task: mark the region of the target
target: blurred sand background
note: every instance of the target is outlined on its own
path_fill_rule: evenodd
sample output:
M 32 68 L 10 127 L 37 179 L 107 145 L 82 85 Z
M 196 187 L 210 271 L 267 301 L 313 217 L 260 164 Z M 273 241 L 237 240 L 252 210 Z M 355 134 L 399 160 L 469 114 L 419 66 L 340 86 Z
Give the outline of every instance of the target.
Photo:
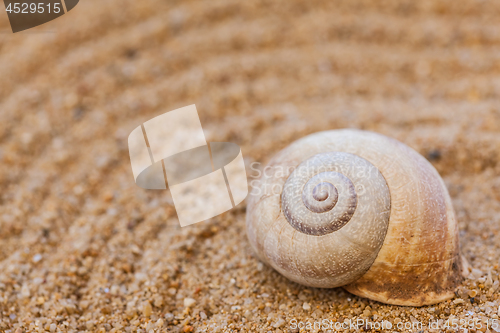
M 500 1 L 408 1 L 235 1 L 83 0 L 69 14 L 37 28 L 12 35 L 5 12 L 0 13 L 0 332 L 268 332 L 289 332 L 292 319 L 300 321 L 357 319 L 386 320 L 393 324 L 453 318 L 496 319 L 499 311 L 500 177 Z M 350 295 L 341 289 L 325 290 L 304 287 L 289 281 L 254 258 L 245 231 L 245 204 L 209 221 L 181 229 L 168 191 L 145 191 L 134 185 L 127 148 L 127 136 L 134 127 L 158 114 L 196 103 L 208 141 L 232 141 L 240 146 L 247 162 L 249 179 L 257 174 L 248 167 L 254 161 L 266 163 L 274 153 L 302 136 L 321 130 L 350 127 L 375 131 L 399 139 L 428 158 L 444 178 L 453 200 L 460 226 L 462 250 L 475 270 L 452 301 L 420 308 L 389 306 Z

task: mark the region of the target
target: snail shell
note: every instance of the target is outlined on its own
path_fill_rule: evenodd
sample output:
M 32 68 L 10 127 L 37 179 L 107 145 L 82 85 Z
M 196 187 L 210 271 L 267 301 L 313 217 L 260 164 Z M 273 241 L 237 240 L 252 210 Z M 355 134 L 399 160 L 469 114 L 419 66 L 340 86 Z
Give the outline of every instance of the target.
M 291 280 L 312 287 L 332 288 L 342 286 L 351 293 L 389 304 L 418 306 L 436 303 L 453 297 L 455 289 L 461 282 L 466 263 L 460 255 L 457 223 L 449 194 L 439 174 L 427 160 L 407 146 L 393 139 L 371 132 L 355 130 L 335 130 L 312 134 L 293 143 L 276 155 L 265 169 L 257 185 L 253 183 L 247 209 L 247 232 L 251 244 L 260 259 Z

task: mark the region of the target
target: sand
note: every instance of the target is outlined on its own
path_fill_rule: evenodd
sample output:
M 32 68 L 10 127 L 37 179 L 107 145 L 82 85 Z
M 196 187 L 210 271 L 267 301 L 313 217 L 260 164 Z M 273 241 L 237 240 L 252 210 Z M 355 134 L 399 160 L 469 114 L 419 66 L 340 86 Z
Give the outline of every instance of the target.
M 434 332 L 445 330 L 445 323 L 472 326 L 469 331 L 500 331 L 494 323 L 499 317 L 500 133 L 500 3 L 489 1 L 280 1 L 180 1 L 84 0 L 68 14 L 39 28 L 12 35 L 4 12 L 0 16 L 0 332 L 268 332 L 335 331 L 334 325 L 365 320 L 361 326 L 345 329 L 371 331 L 369 323 L 391 325 L 390 331 L 430 331 L 429 322 L 436 324 Z M 231 141 L 241 146 L 250 182 L 257 172 L 251 168 L 253 162 L 266 163 L 275 153 L 303 135 L 327 129 L 356 128 L 375 131 L 398 139 L 427 157 L 441 174 L 449 190 L 459 222 L 462 251 L 474 270 L 453 301 L 418 308 L 390 306 L 354 296 L 341 289 L 324 290 L 304 287 L 289 281 L 256 259 L 245 235 L 245 204 L 205 222 L 181 228 L 169 192 L 141 190 L 133 182 L 126 137 L 139 124 L 161 113 L 195 103 L 208 141 Z M 316 321 L 328 325 L 310 329 Z

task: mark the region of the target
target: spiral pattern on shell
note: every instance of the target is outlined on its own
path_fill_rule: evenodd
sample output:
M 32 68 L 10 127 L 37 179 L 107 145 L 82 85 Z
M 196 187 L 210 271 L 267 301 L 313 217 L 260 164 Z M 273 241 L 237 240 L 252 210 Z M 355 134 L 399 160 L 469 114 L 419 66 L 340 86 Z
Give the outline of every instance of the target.
M 355 214 L 358 202 L 358 197 L 363 206 L 359 207 L 357 217 L 364 221 L 370 221 L 370 216 L 375 215 L 383 218 L 375 220 L 376 228 L 381 227 L 386 231 L 388 219 L 388 213 L 390 209 L 390 194 L 385 180 L 376 167 L 366 160 L 353 154 L 338 152 L 330 152 L 315 155 L 300 164 L 289 177 L 284 186 L 281 198 L 283 213 L 292 227 L 305 234 L 320 236 L 334 232 L 345 226 Z
M 270 261 L 277 263 L 296 262 L 300 271 L 303 263 L 315 257 L 318 276 L 310 276 L 322 281 L 328 280 L 328 286 L 333 287 L 342 285 L 362 275 L 370 267 L 383 243 L 388 225 L 390 210 L 390 194 L 385 179 L 375 166 L 366 160 L 353 154 L 341 152 L 327 152 L 314 155 L 300 163 L 285 181 L 281 195 L 281 205 L 284 221 L 296 231 L 292 237 L 290 246 L 294 246 L 295 251 L 286 251 L 288 238 L 284 236 L 280 242 L 274 238 L 275 233 L 269 233 L 265 241 L 266 253 L 276 255 Z M 309 272 L 298 272 L 295 280 L 303 283 Z M 282 267 L 278 264 L 274 267 L 279 271 L 290 275 L 290 267 Z M 318 258 L 318 253 L 324 254 L 323 258 Z M 314 279 L 308 279 L 309 284 Z

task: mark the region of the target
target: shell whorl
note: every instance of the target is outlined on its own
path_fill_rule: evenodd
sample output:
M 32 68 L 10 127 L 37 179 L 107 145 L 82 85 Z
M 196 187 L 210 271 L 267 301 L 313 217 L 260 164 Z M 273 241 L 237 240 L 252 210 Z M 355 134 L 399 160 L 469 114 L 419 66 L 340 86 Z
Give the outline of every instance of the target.
M 344 285 L 357 279 L 367 271 L 375 259 L 384 241 L 390 214 L 390 192 L 384 178 L 374 165 L 365 159 L 349 153 L 331 151 L 317 154 L 306 159 L 294 169 L 283 184 L 280 198 L 282 214 L 278 218 L 275 231 L 268 230 L 261 242 L 270 263 L 276 269 L 299 283 L 307 283 L 315 286 L 332 287 Z
M 380 215 L 381 212 L 388 212 L 390 207 L 390 194 L 384 178 L 372 164 L 366 160 L 353 154 L 338 152 L 329 152 L 315 155 L 301 163 L 292 173 L 285 183 L 281 197 L 282 207 L 284 215 L 292 227 L 305 234 L 319 236 L 334 232 L 345 226 L 355 214 L 358 202 L 358 195 L 368 194 L 371 199 L 377 196 L 385 196 L 385 200 L 366 200 L 362 201 L 367 207 L 360 207 L 357 217 L 365 220 L 369 220 L 368 214 Z M 380 224 L 387 226 L 387 219 Z

